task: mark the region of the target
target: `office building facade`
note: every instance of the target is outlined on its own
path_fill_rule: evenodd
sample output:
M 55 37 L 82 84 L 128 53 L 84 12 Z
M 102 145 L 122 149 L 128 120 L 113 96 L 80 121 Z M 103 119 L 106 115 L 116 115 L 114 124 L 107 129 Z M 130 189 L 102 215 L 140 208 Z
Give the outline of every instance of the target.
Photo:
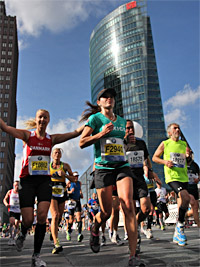
M 11 126 L 16 127 L 16 122 L 17 106 L 16 102 L 17 84 L 18 62 L 18 43 L 17 30 L 16 17 L 8 16 L 6 14 L 6 10 L 4 1 L 0 1 L 0 116 L 4 122 Z M 7 191 L 13 187 L 14 173 L 15 151 L 15 139 L 4 132 L 0 130 L 0 214 L 1 220 L 5 222 L 8 219 L 7 208 L 4 207 L 2 203 L 4 197 Z
M 147 2 L 142 0 L 130 2 L 119 7 L 102 19 L 92 32 L 90 39 L 90 62 L 91 84 L 91 91 L 92 103 L 95 105 L 97 94 L 100 90 L 107 87 L 114 87 L 117 93 L 115 108 L 115 113 L 125 118 L 138 122 L 143 128 L 143 139 L 145 140 L 151 157 L 159 144 L 162 140 L 166 139 L 166 134 L 161 97 L 157 69 L 155 54 L 152 35 L 150 18 L 147 14 Z M 163 166 L 155 164 L 153 164 L 153 168 L 158 174 L 160 178 L 164 181 L 163 172 Z

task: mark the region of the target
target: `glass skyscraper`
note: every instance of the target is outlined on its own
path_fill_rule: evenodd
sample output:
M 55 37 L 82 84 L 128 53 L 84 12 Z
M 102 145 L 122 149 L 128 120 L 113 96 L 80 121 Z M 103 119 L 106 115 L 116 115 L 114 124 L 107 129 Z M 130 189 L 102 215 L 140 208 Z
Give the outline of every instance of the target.
M 147 14 L 147 5 L 145 0 L 129 2 L 119 7 L 102 19 L 92 32 L 90 39 L 90 62 L 91 84 L 91 91 L 92 103 L 96 104 L 97 93 L 102 89 L 108 87 L 114 87 L 117 93 L 115 109 L 115 113 L 123 117 L 137 122 L 143 126 L 143 139 L 145 139 L 151 158 L 155 150 L 162 140 L 166 139 L 166 134 L 161 97 L 152 35 L 150 18 Z M 160 179 L 164 181 L 163 172 L 163 166 L 155 164 L 153 164 L 154 171 L 159 175 Z

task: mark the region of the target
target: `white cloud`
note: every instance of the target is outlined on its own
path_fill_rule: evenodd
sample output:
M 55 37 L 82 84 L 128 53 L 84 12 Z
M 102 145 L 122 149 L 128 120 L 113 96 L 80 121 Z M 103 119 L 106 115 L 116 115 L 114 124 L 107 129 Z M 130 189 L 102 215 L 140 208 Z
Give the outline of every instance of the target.
M 108 4 L 114 4 L 115 0 L 106 0 L 108 1 L 97 0 L 93 1 L 89 0 L 25 0 L 7 0 L 6 3 L 7 14 L 17 17 L 18 29 L 21 34 L 26 34 L 30 35 L 37 36 L 41 33 L 43 29 L 49 30 L 55 33 L 76 27 L 80 23 L 86 21 L 90 15 L 96 16 L 102 14 Z
M 184 111 L 179 109 L 176 109 L 168 111 L 165 115 L 165 121 L 167 125 L 173 122 L 175 122 L 181 125 L 183 125 L 186 120 L 187 122 L 187 117 Z
M 82 150 L 81 148 L 80 150 L 79 143 L 80 137 L 77 137 L 61 144 L 55 146 L 60 147 L 64 150 L 61 161 L 69 163 L 73 171 L 78 171 L 80 175 L 91 165 L 93 160 L 92 147 L 87 148 Z M 77 120 L 69 118 L 63 120 L 59 120 L 56 124 L 48 126 L 47 132 L 50 134 L 69 132 L 74 130 L 75 129 L 81 125 L 78 125 L 78 117 Z M 22 144 L 21 140 L 16 142 L 16 148 L 17 148 L 15 164 L 15 179 L 19 176 L 21 168 L 22 160 Z M 24 118 L 20 117 L 17 121 L 17 128 L 22 129 L 24 129 L 24 121 L 28 119 L 29 118 Z
M 165 121 L 167 125 L 173 122 L 179 123 L 183 128 L 186 126 L 186 122 L 190 121 L 190 116 L 193 114 L 189 113 L 188 110 L 191 112 L 192 109 L 197 108 L 199 109 L 200 93 L 200 86 L 197 87 L 197 89 L 192 89 L 190 85 L 186 84 L 183 89 L 183 90 L 178 91 L 175 96 L 173 96 L 166 101 L 164 103 L 165 117 Z
M 183 90 L 177 92 L 176 95 L 167 100 L 164 104 L 164 107 L 170 106 L 174 108 L 179 107 L 183 107 L 188 105 L 192 105 L 196 102 L 200 100 L 200 86 L 198 86 L 198 88 L 196 90 L 191 88 L 192 87 L 188 84 L 186 85 L 185 85 Z

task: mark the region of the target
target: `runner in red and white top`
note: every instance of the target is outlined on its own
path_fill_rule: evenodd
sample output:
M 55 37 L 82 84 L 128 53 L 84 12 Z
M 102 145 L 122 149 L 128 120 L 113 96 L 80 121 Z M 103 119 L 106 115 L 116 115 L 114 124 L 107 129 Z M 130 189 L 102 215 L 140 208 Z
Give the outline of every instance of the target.
M 27 128 L 25 129 L 17 129 L 7 125 L 0 117 L 0 129 L 16 138 L 23 140 L 24 155 L 22 169 L 20 174 L 20 178 L 19 194 L 22 217 L 21 231 L 16 240 L 16 246 L 18 251 L 22 250 L 27 231 L 32 225 L 34 218 L 34 205 L 36 196 L 38 201 L 37 210 L 37 222 L 34 239 L 34 252 L 32 258 L 32 266 L 46 266 L 46 263 L 39 257 L 45 234 L 46 230 L 46 220 L 51 200 L 52 193 L 51 180 L 49 169 L 51 149 L 54 145 L 67 141 L 80 135 L 84 126 L 78 128 L 72 132 L 61 134 L 48 135 L 45 131 L 50 120 L 50 116 L 48 111 L 40 108 L 36 113 L 35 118 L 26 121 Z M 34 132 L 28 131 L 27 129 L 36 129 Z
M 19 232 L 20 214 L 21 214 L 19 200 L 19 195 L 18 191 L 19 187 L 19 181 L 14 181 L 13 185 L 13 189 L 9 190 L 5 196 L 3 200 L 4 205 L 8 208 L 10 228 L 9 227 L 10 238 L 8 242 L 8 245 L 11 246 L 15 245 L 15 237 L 18 232 Z

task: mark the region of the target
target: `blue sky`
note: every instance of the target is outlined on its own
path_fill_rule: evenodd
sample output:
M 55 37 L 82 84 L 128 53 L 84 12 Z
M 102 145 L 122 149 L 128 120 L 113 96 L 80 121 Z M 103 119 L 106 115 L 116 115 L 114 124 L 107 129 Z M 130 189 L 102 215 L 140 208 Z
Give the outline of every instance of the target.
M 56 133 L 70 131 L 78 126 L 78 119 L 85 107 L 85 101 L 90 99 L 89 41 L 92 31 L 104 16 L 122 4 L 129 1 L 111 0 L 81 0 L 66 1 L 50 0 L 6 0 L 7 15 L 16 16 L 18 24 L 19 54 L 18 87 L 17 96 L 18 118 L 17 124 L 19 128 L 24 128 L 23 121 L 28 118 L 34 117 L 37 109 L 42 108 L 49 110 L 51 118 L 48 133 Z M 148 1 L 148 12 L 151 17 L 151 23 L 163 105 L 166 125 L 174 121 L 180 124 L 183 132 L 195 154 L 195 161 L 200 165 L 200 155 L 199 151 L 200 143 L 199 133 L 200 101 L 199 64 L 199 1 L 162 1 Z M 78 144 L 79 138 L 63 143 L 64 154 L 62 160 L 69 163 L 73 170 L 77 170 L 81 173 L 92 163 L 92 147 L 80 150 Z M 16 159 L 15 178 L 19 175 L 22 153 L 22 141 L 16 141 Z

